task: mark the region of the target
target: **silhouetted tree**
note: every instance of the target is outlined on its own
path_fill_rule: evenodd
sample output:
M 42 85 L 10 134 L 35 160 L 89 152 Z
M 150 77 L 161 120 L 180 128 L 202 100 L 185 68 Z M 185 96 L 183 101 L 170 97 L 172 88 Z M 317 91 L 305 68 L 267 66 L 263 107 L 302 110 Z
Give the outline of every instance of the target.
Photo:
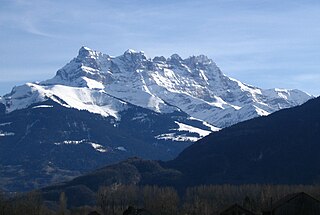
M 58 214 L 61 215 L 65 215 L 69 214 L 69 212 L 67 208 L 67 198 L 64 192 L 63 191 L 60 195 L 59 200 L 59 210 Z

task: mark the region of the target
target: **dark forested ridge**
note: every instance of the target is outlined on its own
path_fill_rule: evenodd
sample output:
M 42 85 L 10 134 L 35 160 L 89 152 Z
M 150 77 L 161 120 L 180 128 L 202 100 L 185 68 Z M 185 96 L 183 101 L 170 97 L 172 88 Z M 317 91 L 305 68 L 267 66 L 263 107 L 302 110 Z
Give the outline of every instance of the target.
M 212 134 L 198 141 L 198 142 L 184 150 L 177 158 L 165 164 L 165 166 L 178 170 L 184 174 L 182 183 L 186 185 L 207 184 L 220 184 L 224 183 L 239 184 L 257 183 L 286 184 L 312 184 L 320 182 L 320 158 L 318 154 L 320 150 L 320 98 L 316 98 L 311 100 L 300 106 L 279 111 L 266 117 L 261 117 L 240 123 Z

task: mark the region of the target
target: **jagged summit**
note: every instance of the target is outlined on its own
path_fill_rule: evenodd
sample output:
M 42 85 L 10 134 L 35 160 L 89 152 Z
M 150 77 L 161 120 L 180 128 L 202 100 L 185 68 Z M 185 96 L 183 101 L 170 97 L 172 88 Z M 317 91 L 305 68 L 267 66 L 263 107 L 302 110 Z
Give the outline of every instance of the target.
M 129 49 L 123 53 L 125 54 L 115 57 L 111 57 L 110 55 L 102 54 L 101 52 L 95 51 L 87 47 L 81 47 L 79 51 L 79 55 L 76 59 L 76 63 L 96 69 L 102 70 L 106 70 L 110 71 L 109 68 L 103 68 L 103 65 L 107 65 L 111 63 L 118 63 L 121 61 L 122 64 L 129 64 L 124 66 L 134 67 L 135 69 L 144 68 L 151 70 L 155 67 L 162 67 L 164 63 L 169 67 L 184 67 L 184 71 L 193 72 L 192 68 L 193 69 L 203 69 L 212 71 L 220 73 L 220 71 L 214 62 L 205 55 L 191 56 L 187 58 L 183 59 L 177 54 L 172 54 L 170 57 L 166 58 L 163 56 L 156 56 L 152 59 L 147 57 L 143 51 L 136 51 L 132 49 Z M 185 70 L 186 67 L 190 67 L 192 70 Z M 131 70 L 130 68 L 126 68 L 125 72 Z
M 85 46 L 82 46 L 79 50 L 79 55 L 81 55 L 82 53 L 95 52 L 93 50 Z
M 165 62 L 166 60 L 167 59 L 163 56 L 156 56 L 151 60 L 154 62 Z
M 179 62 L 184 60 L 177 54 L 172 54 L 169 59 L 171 61 L 178 61 Z
M 128 49 L 124 52 L 124 56 L 126 54 L 139 54 L 144 55 L 144 52 L 142 51 L 137 51 L 133 49 Z
M 193 63 L 193 65 L 200 64 L 208 65 L 214 63 L 213 60 L 209 59 L 207 56 L 203 55 L 200 55 L 196 56 L 192 56 L 184 60 L 188 65 L 192 65 Z
M 83 46 L 79 49 L 78 53 L 78 57 L 81 58 L 81 57 L 83 58 L 91 56 L 96 56 L 102 53 L 93 50 L 87 47 Z
M 125 59 L 129 60 L 136 59 L 145 60 L 149 63 L 154 63 L 163 62 L 176 64 L 180 65 L 181 64 L 193 65 L 202 64 L 206 65 L 214 63 L 213 60 L 204 55 L 192 56 L 189 57 L 184 59 L 177 54 L 173 54 L 169 57 L 167 58 L 163 56 L 156 56 L 152 59 L 151 59 L 146 56 L 144 51 L 138 51 L 131 49 L 126 50 L 122 55 L 116 57 L 112 57 L 110 56 L 94 50 L 85 46 L 83 46 L 79 49 L 78 53 L 78 57 L 76 58 L 84 59 L 88 58 L 92 58 L 98 61 L 110 60 L 111 58 L 116 59 Z
M 138 52 L 132 49 L 128 49 L 128 50 L 124 52 L 123 56 L 119 56 L 118 58 L 124 59 L 131 62 L 131 61 L 135 63 L 142 62 L 142 61 L 146 61 L 147 59 L 147 58 L 144 53 L 143 51 Z
M 47 98 L 58 97 L 71 107 L 81 107 L 92 112 L 104 115 L 116 115 L 117 110 L 104 107 L 109 102 L 109 98 L 102 96 L 106 94 L 126 102 L 161 113 L 167 113 L 179 110 L 188 114 L 192 117 L 200 119 L 219 127 L 225 127 L 258 116 L 267 115 L 277 110 L 301 104 L 308 100 L 312 96 L 298 90 L 261 89 L 244 83 L 224 75 L 215 63 L 205 55 L 193 56 L 183 59 L 178 54 L 174 54 L 167 58 L 161 56 L 150 59 L 141 50 L 140 52 L 129 49 L 122 55 L 115 57 L 99 52 L 84 46 L 80 48 L 78 56 L 57 72 L 54 78 L 31 86 L 27 85 L 21 90 L 16 90 L 13 96 L 5 96 L 2 100 L 7 107 L 6 112 L 24 108 L 34 102 L 42 101 Z M 57 90 L 63 86 L 66 91 Z

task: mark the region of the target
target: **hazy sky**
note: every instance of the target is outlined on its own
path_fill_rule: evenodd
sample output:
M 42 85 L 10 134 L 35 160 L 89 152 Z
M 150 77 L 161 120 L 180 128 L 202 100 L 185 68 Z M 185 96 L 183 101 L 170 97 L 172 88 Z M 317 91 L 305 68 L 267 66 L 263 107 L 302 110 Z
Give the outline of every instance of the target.
M 127 49 L 143 50 L 149 58 L 158 55 L 169 56 L 175 52 L 184 57 L 200 54 L 205 54 L 214 60 L 224 73 L 246 83 L 263 88 L 297 88 L 314 95 L 320 95 L 320 0 L 314 0 L 167 0 L 76 0 L 72 1 L 60 0 L 0 0 L 0 95 L 9 92 L 13 86 L 29 81 L 39 81 L 53 77 L 56 71 L 76 56 L 79 48 L 84 45 L 96 50 L 115 56 L 122 54 Z

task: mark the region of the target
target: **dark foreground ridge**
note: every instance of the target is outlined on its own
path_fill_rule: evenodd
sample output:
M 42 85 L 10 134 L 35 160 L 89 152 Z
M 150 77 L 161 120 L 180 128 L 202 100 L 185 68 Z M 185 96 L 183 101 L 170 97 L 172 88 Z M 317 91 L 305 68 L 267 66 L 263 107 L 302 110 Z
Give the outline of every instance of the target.
M 181 183 L 185 185 L 210 184 L 248 184 L 252 183 L 267 184 L 312 184 L 320 182 L 320 157 L 317 155 L 320 150 L 320 98 L 316 98 L 311 100 L 300 106 L 279 111 L 266 117 L 261 117 L 246 121 L 214 133 L 198 141 L 198 142 L 184 150 L 177 158 L 165 164 L 166 167 L 176 169 L 182 172 L 184 176 Z
M 174 184 L 178 185 L 178 184 L 181 179 L 182 175 L 179 171 L 172 169 L 164 168 L 156 161 L 143 160 L 139 158 L 132 158 L 114 165 L 99 169 L 89 174 L 84 175 L 67 182 L 51 186 L 41 189 L 44 199 L 51 201 L 58 201 L 61 193 L 63 192 L 67 195 L 69 203 L 75 206 L 80 206 L 85 204 L 94 205 L 96 201 L 95 193 L 97 193 L 101 187 L 115 185 L 141 185 L 156 184 L 160 186 L 171 186 Z

